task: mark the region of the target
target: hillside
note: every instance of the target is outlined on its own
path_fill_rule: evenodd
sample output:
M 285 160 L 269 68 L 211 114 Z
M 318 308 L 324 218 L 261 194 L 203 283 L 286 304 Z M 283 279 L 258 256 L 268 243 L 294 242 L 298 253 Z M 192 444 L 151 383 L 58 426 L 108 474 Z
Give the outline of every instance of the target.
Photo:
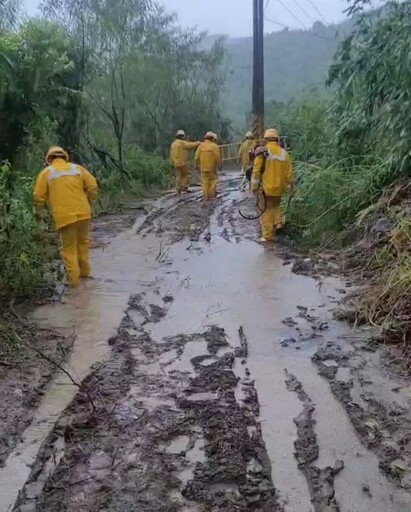
M 319 22 L 315 23 L 311 30 L 285 30 L 265 35 L 265 70 L 266 100 L 288 101 L 299 94 L 304 88 L 323 88 L 326 74 L 340 39 L 350 31 L 353 22 L 348 20 L 338 25 L 325 26 Z M 223 99 L 223 111 L 232 120 L 234 128 L 243 128 L 246 122 L 246 117 L 251 108 L 252 70 L 252 37 L 226 39 L 225 44 L 227 51 L 226 63 L 227 71 L 226 87 Z

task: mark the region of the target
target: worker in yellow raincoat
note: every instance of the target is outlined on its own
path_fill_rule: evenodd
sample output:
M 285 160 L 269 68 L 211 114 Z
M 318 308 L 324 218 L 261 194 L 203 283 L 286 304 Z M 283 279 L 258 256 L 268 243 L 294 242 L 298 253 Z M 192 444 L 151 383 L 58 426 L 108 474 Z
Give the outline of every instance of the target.
M 246 188 L 247 185 L 246 170 L 251 165 L 250 156 L 250 150 L 254 149 L 255 143 L 255 139 L 252 132 L 248 131 L 246 134 L 244 141 L 240 145 L 238 151 L 238 162 L 241 166 L 241 170 L 243 179 L 242 178 L 241 188 Z
M 176 189 L 178 194 L 189 191 L 190 179 L 188 165 L 188 150 L 197 148 L 200 144 L 200 142 L 189 142 L 185 140 L 186 136 L 184 130 L 178 130 L 175 139 L 171 145 L 170 152 L 170 159 L 171 163 L 175 169 L 176 177 Z
M 252 132 L 248 131 L 243 142 L 239 147 L 238 154 L 238 161 L 241 165 L 243 174 L 244 174 L 245 170 L 250 164 L 250 157 L 249 153 L 251 149 L 253 149 L 255 144 L 255 140 Z
M 38 175 L 34 190 L 34 207 L 37 218 L 41 218 L 42 210 L 48 205 L 54 221 L 55 228 L 60 234 L 60 250 L 62 259 L 64 263 L 68 282 L 70 286 L 78 286 L 81 277 L 90 277 L 89 252 L 89 230 L 91 215 L 91 203 L 96 199 L 98 188 L 96 180 L 85 168 L 69 162 L 68 152 L 59 147 L 51 147 L 47 153 L 46 158 L 47 167 Z
M 275 230 L 282 227 L 283 221 L 281 209 L 281 199 L 284 194 L 288 192 L 292 193 L 294 185 L 294 174 L 291 160 L 286 150 L 282 148 L 279 143 L 279 136 L 277 131 L 273 129 L 268 129 L 265 133 L 264 139 L 265 145 L 257 149 L 253 169 L 251 184 L 253 192 L 256 194 L 261 186 L 266 198 L 266 208 L 260 219 L 261 222 L 262 234 L 261 242 L 273 241 Z
M 196 152 L 195 159 L 196 166 L 200 171 L 203 200 L 206 201 L 215 197 L 217 193 L 217 174 L 219 170 L 221 170 L 222 165 L 221 152 L 219 147 L 217 144 L 217 135 L 212 132 L 207 132 L 204 138 L 204 142 L 200 144 Z

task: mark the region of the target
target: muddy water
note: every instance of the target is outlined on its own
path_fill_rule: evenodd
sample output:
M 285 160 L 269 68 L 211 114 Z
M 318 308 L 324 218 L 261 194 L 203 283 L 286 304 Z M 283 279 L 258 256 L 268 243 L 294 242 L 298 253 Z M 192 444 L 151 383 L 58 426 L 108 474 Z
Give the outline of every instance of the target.
M 335 287 L 341 288 L 341 283 L 333 279 L 325 280 L 320 288 L 314 279 L 293 274 L 274 253 L 252 242 L 229 243 L 219 236 L 215 223 L 211 223 L 211 243 L 202 245 L 202 252 L 192 256 L 187 252 L 187 242 L 175 245 L 170 253 L 174 268 L 179 272 L 168 279 L 168 286 L 175 299 L 167 318 L 152 328 L 151 336 L 157 340 L 182 333 L 197 333 L 206 325 L 215 324 L 225 329 L 233 346 L 239 345 L 238 330 L 242 325 L 249 341 L 248 365 L 255 382 L 262 411 L 261 416 L 264 438 L 272 465 L 272 475 L 275 487 L 287 512 L 313 512 L 307 483 L 296 462 L 294 455 L 296 428 L 293 420 L 301 411 L 301 405 L 296 395 L 286 390 L 284 370 L 288 370 L 299 379 L 315 406 L 316 433 L 318 438 L 320 456 L 316 464 L 320 468 L 334 465 L 337 460 L 343 460 L 345 468 L 335 479 L 336 498 L 343 512 L 404 512 L 409 510 L 409 495 L 402 495 L 380 474 L 377 457 L 362 446 L 341 406 L 331 394 L 328 383 L 318 375 L 311 361 L 311 357 L 321 343 L 338 339 L 349 332 L 348 328 L 332 320 L 331 310 L 339 294 Z M 298 316 L 298 306 L 303 306 L 321 322 L 328 322 L 328 329 L 317 338 L 308 337 L 306 342 L 293 342 L 283 348 L 281 341 L 297 337 L 295 328 L 298 334 L 310 333 L 310 324 Z M 297 326 L 291 328 L 282 322 L 290 316 L 297 321 Z M 372 489 L 372 496 L 364 494 L 364 488 Z M 198 350 L 188 356 L 193 357 L 200 354 Z
M 161 342 L 165 337 L 202 332 L 206 326 L 214 324 L 225 329 L 232 349 L 240 344 L 238 329 L 241 325 L 248 340 L 248 366 L 258 394 L 264 439 L 271 465 L 272 478 L 285 512 L 313 512 L 308 484 L 294 457 L 294 443 L 297 434 L 294 420 L 303 408 L 296 394 L 287 390 L 285 379 L 285 369 L 296 377 L 315 406 L 314 418 L 319 447 L 319 459 L 314 464 L 319 467 L 332 466 L 338 460 L 344 460 L 344 469 L 335 478 L 336 498 L 343 512 L 409 512 L 409 495 L 402 495 L 379 473 L 377 457 L 361 445 L 342 408 L 331 393 L 327 381 L 319 376 L 310 358 L 319 345 L 350 334 L 347 328 L 333 321 L 331 311 L 342 285 L 334 280 L 325 280 L 320 287 L 314 279 L 295 275 L 274 252 L 249 241 L 231 243 L 222 237 L 217 211 L 211 220 L 211 241 L 200 240 L 192 251 L 193 242 L 185 240 L 172 244 L 153 235 L 143 238 L 136 235 L 136 227 L 118 237 L 104 250 L 95 251 L 93 258 L 96 280 L 88 282 L 65 297 L 65 303 L 41 308 L 36 312 L 36 319 L 66 333 L 76 332 L 76 342 L 67 368 L 78 383 L 87 375 L 92 364 L 103 360 L 108 354 L 107 340 L 118 327 L 130 294 L 144 290 L 149 293 L 159 289 L 175 298 L 164 320 L 145 326 L 154 341 Z M 62 411 L 69 403 L 77 390 L 62 373 L 57 376 L 38 410 L 32 425 L 24 434 L 24 441 L 8 459 L 6 467 L 0 470 L 0 512 L 10 510 L 28 475 L 41 444 Z M 191 358 L 208 354 L 206 343 L 189 343 L 178 357 L 175 351 L 165 352 L 157 363 L 145 365 L 143 370 L 148 374 L 177 371 L 192 372 Z M 184 482 L 192 478 L 194 464 L 204 458 L 203 441 L 200 437 L 186 454 L 191 464 L 179 478 Z M 180 435 L 167 447 L 170 454 L 187 450 L 188 438 Z M 328 328 L 313 335 L 313 324 L 299 312 L 298 306 L 303 306 L 315 319 L 316 326 L 327 323 Z M 193 401 L 218 400 L 218 393 L 193 393 L 187 398 Z M 143 399 L 153 408 L 164 402 L 160 397 L 152 396 Z M 161 209 L 175 208 L 175 199 L 169 198 L 159 203 Z M 349 373 L 340 368 L 338 378 L 349 379 Z M 240 387 L 235 396 L 240 403 L 244 397 Z M 240 379 L 244 378 L 244 368 L 235 369 Z M 236 198 L 237 193 L 226 196 L 225 204 Z M 167 245 L 166 259 L 158 258 Z M 214 361 L 211 356 L 201 364 L 207 365 Z M 365 495 L 364 487 L 372 491 Z
M 66 335 L 75 335 L 75 343 L 66 368 L 76 383 L 80 383 L 88 374 L 93 363 L 103 362 L 110 349 L 107 340 L 115 333 L 122 318 L 130 295 L 154 286 L 159 277 L 158 266 L 155 259 L 159 249 L 159 241 L 148 238 L 136 245 L 135 228 L 116 236 L 106 248 L 93 251 L 92 264 L 94 279 L 83 283 L 78 289 L 69 291 L 64 297 L 63 302 L 41 307 L 36 310 L 34 317 L 40 324 L 58 330 Z M 10 511 L 30 472 L 30 466 L 34 461 L 41 445 L 64 409 L 68 406 L 78 389 L 63 372 L 59 372 L 48 390 L 37 411 L 30 427 L 24 432 L 23 441 L 9 457 L 4 468 L 0 468 L 0 512 Z

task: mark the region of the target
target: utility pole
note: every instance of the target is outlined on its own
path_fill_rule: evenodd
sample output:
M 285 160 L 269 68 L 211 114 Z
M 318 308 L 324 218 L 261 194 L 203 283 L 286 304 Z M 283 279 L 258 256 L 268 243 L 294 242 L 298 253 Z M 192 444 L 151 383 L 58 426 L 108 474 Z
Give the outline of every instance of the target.
M 264 9 L 263 0 L 253 0 L 253 79 L 252 102 L 252 124 L 254 136 L 258 139 L 262 139 L 264 131 Z

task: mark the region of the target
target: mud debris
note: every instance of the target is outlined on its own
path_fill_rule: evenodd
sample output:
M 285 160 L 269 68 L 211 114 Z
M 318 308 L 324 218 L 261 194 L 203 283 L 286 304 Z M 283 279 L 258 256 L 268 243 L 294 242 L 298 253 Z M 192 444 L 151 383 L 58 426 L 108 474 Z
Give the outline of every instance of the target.
M 212 325 L 196 335 L 180 335 L 155 342 L 143 327 L 156 320 L 158 315 L 149 314 L 144 295 L 130 297 L 129 305 L 118 331 L 110 360 L 85 381 L 87 393 L 80 392 L 61 418 L 42 449 L 14 512 L 38 509 L 47 512 L 59 512 L 63 502 L 65 511 L 92 510 L 97 504 L 108 512 L 121 511 L 168 512 L 186 507 L 190 510 L 220 510 L 226 512 L 259 511 L 282 512 L 277 502 L 258 417 L 259 408 L 256 390 L 248 378 L 242 383 L 244 398 L 240 404 L 234 395 L 240 379 L 233 372 L 235 356 L 233 350 L 218 356 L 220 350 L 230 348 L 224 329 Z M 205 343 L 206 353 L 193 359 L 191 373 L 178 371 L 179 360 L 189 343 Z M 135 311 L 143 312 L 138 326 L 132 316 Z M 161 363 L 163 354 L 169 356 L 174 350 L 176 355 Z M 245 338 L 241 357 L 246 358 Z M 211 359 L 211 364 L 201 365 L 205 358 Z M 92 397 L 96 411 L 91 407 L 88 396 Z
M 209 224 L 210 218 L 215 209 L 221 202 L 221 198 L 209 203 L 202 203 L 201 192 L 193 192 L 188 199 L 184 197 L 167 207 L 162 207 L 156 208 L 146 216 L 145 220 L 136 231 L 143 236 L 151 233 L 160 234 L 166 233 L 171 235 L 172 244 L 186 238 L 197 243 Z
M 66 360 L 74 341 L 73 337 L 65 337 L 53 331 L 38 328 L 26 319 L 22 318 L 16 323 L 15 317 L 11 316 L 9 320 L 13 325 L 13 331 L 10 331 L 10 336 L 15 337 L 13 350 L 7 343 L 8 335 L 7 324 L 1 329 L 0 344 L 0 366 L 3 370 L 0 379 L 0 467 L 3 466 L 9 455 L 21 440 L 21 436 L 26 428 L 31 422 L 35 411 L 48 384 L 60 365 Z M 8 309 L 3 308 L 2 312 L 3 322 Z
M 335 498 L 334 477 L 337 474 L 343 469 L 344 465 L 342 461 L 336 461 L 334 467 L 319 468 L 314 465 L 319 456 L 319 449 L 317 437 L 315 433 L 315 421 L 313 417 L 315 411 L 315 407 L 311 400 L 304 390 L 301 383 L 297 380 L 295 376 L 286 372 L 286 384 L 288 390 L 296 393 L 303 406 L 301 413 L 296 417 L 294 421 L 297 427 L 297 438 L 294 444 L 295 448 L 295 456 L 298 462 L 298 466 L 306 478 L 315 512 L 339 512 L 340 508 Z
M 392 481 L 403 488 L 411 488 L 411 450 L 408 443 L 411 438 L 411 419 L 409 415 L 409 408 L 392 401 L 387 405 L 373 396 L 368 396 L 364 389 L 373 382 L 366 381 L 361 373 L 366 367 L 365 361 L 356 366 L 352 365 L 353 354 L 343 352 L 340 347 L 332 343 L 328 343 L 317 351 L 312 358 L 318 369 L 319 374 L 329 381 L 331 391 L 343 406 L 362 443 L 377 454 L 381 471 L 387 475 Z M 338 378 L 340 368 L 349 368 L 351 377 L 347 380 L 342 380 Z M 359 353 L 363 352 L 359 348 Z
M 147 293 L 133 294 L 116 334 L 108 340 L 113 351 L 105 365 L 94 368 L 84 387 L 47 437 L 14 512 L 282 512 L 303 509 L 330 512 L 340 510 L 334 491 L 334 475 L 342 471 L 345 463 L 337 460 L 333 467 L 318 468 L 318 443 L 327 457 L 331 453 L 328 438 L 323 439 L 324 419 L 317 416 L 325 410 L 323 399 L 314 393 L 318 390 L 334 402 L 327 392 L 328 381 L 335 398 L 351 411 L 351 420 L 358 421 L 357 433 L 379 457 L 383 470 L 397 485 L 407 487 L 409 474 L 409 435 L 405 396 L 410 391 L 407 382 L 390 386 L 390 392 L 399 398 L 393 401 L 391 395 L 387 401 L 369 390 L 378 390 L 382 382 L 371 383 L 362 358 L 368 362 L 381 351 L 365 352 L 346 339 L 326 345 L 336 338 L 335 324 L 322 321 L 330 318 L 325 308 L 320 319 L 315 316 L 316 307 L 326 308 L 330 301 L 319 297 L 320 307 L 303 301 L 294 313 L 285 307 L 283 316 L 289 314 L 282 325 L 274 325 L 282 330 L 275 342 L 281 366 L 281 355 L 296 376 L 321 341 L 325 339 L 313 360 L 325 383 L 312 372 L 308 391 L 317 401 L 315 404 L 305 391 L 298 378 L 287 376 L 288 389 L 298 397 L 275 397 L 270 404 L 274 389 L 266 389 L 259 379 L 260 360 L 274 347 L 254 344 L 253 323 L 243 319 L 244 309 L 238 308 L 247 331 L 233 323 L 226 323 L 226 313 L 221 322 L 214 316 L 215 326 L 204 323 L 193 335 L 173 322 L 167 308 L 173 307 L 173 315 L 182 306 L 177 291 L 182 288 L 181 295 L 196 290 L 197 281 L 203 279 L 203 268 L 184 278 L 171 257 L 183 253 L 183 260 L 195 266 L 194 260 L 204 263 L 203 253 L 236 250 L 232 242 L 255 239 L 258 223 L 238 220 L 238 195 L 226 196 L 230 187 L 237 187 L 236 181 L 225 183 L 219 201 L 202 207 L 198 191 L 179 199 L 169 194 L 136 228 L 142 237 L 150 235 L 143 243 L 159 247 L 155 265 L 161 264 L 166 286 L 154 280 Z M 352 482 L 352 470 L 357 462 L 362 477 L 356 490 L 357 510 L 368 510 L 369 506 L 378 511 L 391 509 L 384 504 L 394 502 L 392 510 L 405 512 L 391 491 L 396 488 L 382 478 L 380 481 L 373 453 L 354 461 L 358 453 L 336 446 L 338 453 L 345 453 L 347 468 L 342 474 L 337 487 L 341 507 L 356 510 L 356 507 L 345 507 L 350 500 L 342 489 Z M 294 270 L 299 273 L 298 261 L 306 259 L 281 244 L 265 249 L 246 242 L 239 264 L 247 262 L 246 257 L 259 258 L 273 270 L 271 257 L 276 259 L 274 268 L 290 276 L 277 257 L 283 258 L 284 265 L 296 263 Z M 326 263 L 310 258 L 314 262 L 304 269 L 310 277 L 327 275 Z M 271 376 L 270 361 L 261 361 L 267 383 L 283 383 L 281 373 Z M 285 445 L 282 429 L 298 431 L 293 453 L 292 439 Z M 293 359 L 294 351 L 283 350 L 279 355 L 276 344 L 306 350 Z M 346 424 L 345 438 L 357 444 L 356 438 Z M 315 282 L 291 276 L 294 282 L 307 282 L 315 293 Z M 172 243 L 184 239 L 173 251 Z M 258 391 L 262 397 L 261 418 Z M 298 478 L 288 478 L 288 470 Z M 336 292 L 331 304 L 339 300 Z M 368 464 L 371 461 L 370 478 L 368 478 Z
M 288 327 L 294 327 L 298 325 L 298 323 L 295 319 L 291 317 L 288 317 L 284 319 L 283 318 L 282 323 Z
M 240 347 L 236 347 L 235 350 L 235 356 L 239 358 L 246 359 L 248 356 L 248 341 L 246 335 L 245 335 L 243 326 L 240 326 L 239 330 L 238 331 L 240 343 Z
M 220 349 L 224 348 L 229 346 L 224 329 L 214 325 L 213 325 L 205 332 L 204 337 L 207 343 L 208 350 L 211 354 L 216 355 Z

